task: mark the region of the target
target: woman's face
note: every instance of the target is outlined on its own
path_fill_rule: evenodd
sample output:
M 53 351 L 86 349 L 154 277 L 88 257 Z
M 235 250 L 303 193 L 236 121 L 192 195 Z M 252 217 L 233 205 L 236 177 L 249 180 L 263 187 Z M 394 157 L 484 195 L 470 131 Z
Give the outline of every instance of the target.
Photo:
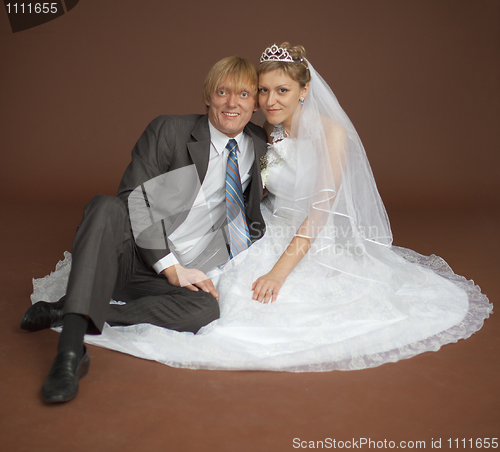
M 279 70 L 259 74 L 259 104 L 268 122 L 274 125 L 281 124 L 289 134 L 293 115 L 301 102 L 300 98 L 304 99 L 307 95 L 308 85 L 302 88 L 299 83 L 283 72 Z

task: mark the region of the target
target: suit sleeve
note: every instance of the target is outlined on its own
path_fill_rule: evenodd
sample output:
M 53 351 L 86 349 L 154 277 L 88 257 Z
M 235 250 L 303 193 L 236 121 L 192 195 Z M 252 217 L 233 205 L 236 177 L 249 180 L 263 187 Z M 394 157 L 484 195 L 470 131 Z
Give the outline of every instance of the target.
M 118 191 L 118 196 L 126 205 L 129 211 L 133 233 L 140 255 L 147 265 L 152 266 L 170 253 L 164 222 L 160 219 L 155 218 L 154 211 L 153 199 L 148 198 L 148 190 L 146 189 L 148 182 L 169 171 L 172 154 L 168 141 L 168 137 L 173 131 L 172 121 L 166 116 L 160 116 L 150 123 L 137 142 L 132 151 L 132 159 L 123 176 Z

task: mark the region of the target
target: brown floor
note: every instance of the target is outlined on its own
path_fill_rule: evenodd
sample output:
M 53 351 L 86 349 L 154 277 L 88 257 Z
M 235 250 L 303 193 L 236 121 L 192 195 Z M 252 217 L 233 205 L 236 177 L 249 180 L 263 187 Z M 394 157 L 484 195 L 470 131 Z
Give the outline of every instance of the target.
M 432 449 L 431 441 L 442 440 L 442 449 L 449 450 L 447 438 L 460 438 L 459 447 L 453 442 L 453 450 L 470 450 L 468 439 L 500 437 L 499 383 L 500 317 L 496 314 L 486 321 L 483 329 L 465 341 L 445 346 L 437 353 L 426 353 L 408 360 L 362 371 L 295 374 L 272 372 L 231 372 L 176 369 L 104 349 L 90 346 L 91 372 L 80 384 L 80 394 L 72 403 L 56 406 L 45 406 L 40 399 L 40 388 L 53 359 L 58 336 L 54 331 L 27 333 L 17 327 L 22 314 L 29 305 L 32 277 L 40 277 L 51 271 L 65 249 L 70 249 L 73 232 L 80 218 L 82 206 L 9 206 L 3 206 L 1 227 L 3 251 L 0 266 L 1 301 L 0 371 L 2 375 L 0 421 L 0 451 L 19 451 L 278 451 L 295 450 L 293 440 L 309 441 L 326 440 L 349 441 L 364 438 L 379 441 L 426 441 L 426 449 Z M 499 244 L 500 216 L 487 211 L 469 212 L 389 211 L 396 244 L 414 249 L 424 254 L 435 253 L 445 258 L 456 272 L 474 279 L 494 304 L 499 303 L 500 283 Z M 462 437 L 468 440 L 463 448 Z

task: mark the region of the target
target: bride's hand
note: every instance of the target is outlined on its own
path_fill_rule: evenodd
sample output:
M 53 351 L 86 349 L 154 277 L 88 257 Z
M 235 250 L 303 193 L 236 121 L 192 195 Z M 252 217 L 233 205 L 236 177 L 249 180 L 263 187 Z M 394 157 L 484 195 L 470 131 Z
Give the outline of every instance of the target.
M 277 298 L 280 289 L 284 282 L 286 278 L 277 274 L 275 274 L 272 271 L 260 277 L 252 284 L 253 296 L 252 298 L 262 303 L 269 303 L 274 302 Z

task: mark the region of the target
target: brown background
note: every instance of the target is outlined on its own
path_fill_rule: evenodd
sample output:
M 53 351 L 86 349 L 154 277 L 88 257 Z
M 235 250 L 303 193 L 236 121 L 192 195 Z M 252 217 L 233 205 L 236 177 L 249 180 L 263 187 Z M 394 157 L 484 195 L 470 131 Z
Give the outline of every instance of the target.
M 236 53 L 256 63 L 265 46 L 285 40 L 305 45 L 311 62 L 331 86 L 362 137 L 391 220 L 396 244 L 444 257 L 457 273 L 473 279 L 497 306 L 500 290 L 499 194 L 500 0 L 350 0 L 268 1 L 81 0 L 71 12 L 39 27 L 12 34 L 6 14 L 0 10 L 0 250 L 0 449 L 11 452 L 128 451 L 280 452 L 293 450 L 292 439 L 310 440 L 368 438 L 375 440 L 413 441 L 442 439 L 442 450 L 449 450 L 447 439 L 461 439 L 455 450 L 469 450 L 469 439 L 499 437 L 500 318 L 497 313 L 486 320 L 483 329 L 466 340 L 393 364 L 358 371 L 313 373 L 195 371 L 175 368 L 90 346 L 91 372 L 80 382 L 80 395 L 67 405 L 46 407 L 39 393 L 54 356 L 59 335 L 49 330 L 31 334 L 19 329 L 20 318 L 29 305 L 31 278 L 47 275 L 70 245 L 84 205 L 97 192 L 114 194 L 138 136 L 155 115 L 205 112 L 200 93 L 205 73 L 216 60 Z
M 369 156 L 381 194 L 388 207 L 424 205 L 438 206 L 495 205 L 499 202 L 500 84 L 499 0 L 406 0 L 240 1 L 82 0 L 72 11 L 44 25 L 18 33 L 11 33 L 6 13 L 0 13 L 1 108 L 0 127 L 2 161 L 0 185 L 4 198 L 42 201 L 87 201 L 96 191 L 114 195 L 121 176 L 129 160 L 131 148 L 149 121 L 158 115 L 204 112 L 201 90 L 205 74 L 216 60 L 235 53 L 256 63 L 265 46 L 285 40 L 305 45 L 310 61 L 331 86 L 359 132 Z

